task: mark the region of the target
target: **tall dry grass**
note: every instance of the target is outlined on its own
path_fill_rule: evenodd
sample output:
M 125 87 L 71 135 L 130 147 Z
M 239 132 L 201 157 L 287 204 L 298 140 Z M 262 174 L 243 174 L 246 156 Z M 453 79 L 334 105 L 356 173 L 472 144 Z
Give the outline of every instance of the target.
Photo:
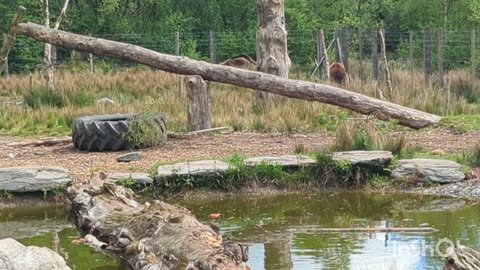
M 79 115 L 151 111 L 157 111 L 166 113 L 169 129 L 175 131 L 187 131 L 186 93 L 180 86 L 181 76 L 145 68 L 141 69 L 120 70 L 114 73 L 58 72 L 55 77 L 55 91 L 62 100 L 61 106 L 26 106 L 25 100 L 44 90 L 45 82 L 40 74 L 26 75 L 15 75 L 0 79 L 0 131 L 4 133 L 36 135 L 69 134 L 72 120 Z M 254 109 L 255 94 L 253 90 L 219 83 L 212 83 L 212 121 L 214 126 L 228 125 L 237 130 L 252 130 L 286 132 L 290 133 L 319 131 L 335 125 L 339 115 L 352 115 L 343 109 L 324 104 L 293 99 L 284 99 L 266 112 L 259 112 Z M 438 88 L 435 84 L 426 87 L 421 71 L 412 73 L 401 69 L 393 69 L 392 74 L 394 90 L 391 101 L 410 107 L 437 114 L 443 114 L 445 110 L 446 91 Z M 476 106 L 468 103 L 455 86 L 464 91 L 470 80 L 467 72 L 458 71 L 449 73 L 451 81 L 450 113 L 478 113 Z M 382 82 L 369 79 L 361 80 L 355 75 L 346 88 L 366 95 L 376 97 L 379 89 L 386 93 L 386 85 Z M 99 105 L 94 100 L 105 97 L 114 100 L 115 105 Z M 359 64 L 354 62 L 350 64 L 351 73 L 355 74 Z M 300 72 L 292 75 L 301 79 L 309 78 L 304 73 Z M 314 78 L 317 82 L 328 83 Z M 369 72 L 366 67 L 365 74 Z

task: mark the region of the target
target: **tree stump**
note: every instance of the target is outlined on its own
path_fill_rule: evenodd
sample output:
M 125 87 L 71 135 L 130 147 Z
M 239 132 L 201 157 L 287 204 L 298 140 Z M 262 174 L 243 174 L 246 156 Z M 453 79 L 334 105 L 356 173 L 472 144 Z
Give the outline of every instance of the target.
M 448 257 L 447 255 L 445 265 L 445 270 L 480 270 L 480 252 L 466 246 L 459 245 L 455 248 L 451 247 L 447 250 Z
M 211 108 L 211 97 L 209 83 L 203 80 L 201 76 L 193 75 L 191 76 L 186 76 L 184 80 L 187 90 L 188 123 L 189 130 L 193 131 L 211 128 L 211 118 L 210 114 Z
M 256 0 L 257 10 L 257 22 L 258 28 L 256 36 L 257 44 L 257 70 L 266 73 L 276 75 L 281 77 L 288 78 L 289 70 L 291 65 L 291 61 L 288 55 L 287 40 L 287 34 L 285 20 L 284 0 Z M 256 91 L 257 101 L 257 108 L 268 108 L 270 104 L 270 94 L 263 91 Z

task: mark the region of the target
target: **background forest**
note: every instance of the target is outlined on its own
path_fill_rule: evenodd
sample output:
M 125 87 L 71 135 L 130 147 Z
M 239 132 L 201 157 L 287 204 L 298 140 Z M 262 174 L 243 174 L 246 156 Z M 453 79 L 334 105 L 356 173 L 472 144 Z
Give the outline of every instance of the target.
M 217 61 L 243 53 L 255 55 L 256 6 L 254 0 L 72 0 L 65 20 L 60 28 L 67 31 L 133 43 L 165 53 L 174 53 L 174 32 L 180 32 L 181 54 L 198 59 L 207 59 L 209 31 L 216 31 Z M 374 27 L 385 27 L 387 48 L 392 58 L 406 57 L 408 53 L 404 44 L 410 30 L 417 31 L 415 56 L 422 57 L 421 30 L 430 26 L 435 34 L 438 27 L 445 27 L 445 60 L 447 69 L 467 64 L 470 55 L 469 48 L 470 29 L 477 27 L 480 23 L 480 1 L 476 0 L 286 0 L 286 18 L 289 35 L 289 49 L 293 62 L 300 65 L 313 64 L 316 51 L 316 31 L 320 28 L 325 29 L 327 40 L 331 39 L 335 29 L 347 27 L 355 34 L 361 29 L 365 32 Z M 10 56 L 10 72 L 29 72 L 41 63 L 42 51 L 42 44 L 21 36 Z M 0 4 L 0 32 L 6 32 L 10 21 L 19 5 L 25 5 L 28 10 L 25 21 L 42 23 L 42 3 L 37 0 L 2 0 Z M 51 22 L 55 22 L 64 0 L 51 0 L 50 5 Z M 58 56 L 59 61 L 70 57 L 70 52 L 59 49 Z M 358 46 L 359 40 L 358 35 L 352 34 L 351 45 Z M 366 35 L 359 41 L 370 45 L 370 35 Z M 364 46 L 364 57 L 368 57 L 370 46 Z M 353 57 L 359 50 L 352 49 Z

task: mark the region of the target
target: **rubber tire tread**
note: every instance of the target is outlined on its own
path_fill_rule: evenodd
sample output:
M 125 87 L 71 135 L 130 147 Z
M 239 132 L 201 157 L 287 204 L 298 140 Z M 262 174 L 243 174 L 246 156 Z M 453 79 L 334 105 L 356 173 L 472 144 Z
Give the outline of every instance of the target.
M 118 151 L 132 149 L 135 147 L 132 143 L 125 140 L 124 135 L 128 129 L 128 121 L 132 118 L 140 114 L 107 114 L 105 115 L 99 115 L 83 116 L 75 118 L 73 122 L 72 132 L 72 136 L 74 147 L 82 151 Z M 167 131 L 165 118 L 163 114 L 159 113 L 147 113 L 148 117 L 152 117 L 156 126 L 157 124 L 163 133 L 158 139 L 158 144 L 166 142 L 167 136 Z M 151 145 L 139 145 L 139 148 L 148 147 Z

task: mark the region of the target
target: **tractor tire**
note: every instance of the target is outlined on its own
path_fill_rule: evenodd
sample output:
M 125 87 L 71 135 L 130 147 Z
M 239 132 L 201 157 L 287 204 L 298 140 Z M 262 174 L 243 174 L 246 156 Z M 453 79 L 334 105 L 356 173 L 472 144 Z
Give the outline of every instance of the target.
M 72 137 L 75 148 L 84 151 L 116 151 L 139 148 L 149 147 L 165 143 L 167 139 L 167 134 L 166 123 L 164 115 L 160 113 L 143 113 L 139 114 L 110 114 L 102 115 L 82 116 L 74 119 L 72 133 Z M 138 119 L 147 120 L 146 122 L 150 131 L 150 138 L 147 140 L 137 141 L 130 139 L 131 128 L 136 129 L 140 126 Z

